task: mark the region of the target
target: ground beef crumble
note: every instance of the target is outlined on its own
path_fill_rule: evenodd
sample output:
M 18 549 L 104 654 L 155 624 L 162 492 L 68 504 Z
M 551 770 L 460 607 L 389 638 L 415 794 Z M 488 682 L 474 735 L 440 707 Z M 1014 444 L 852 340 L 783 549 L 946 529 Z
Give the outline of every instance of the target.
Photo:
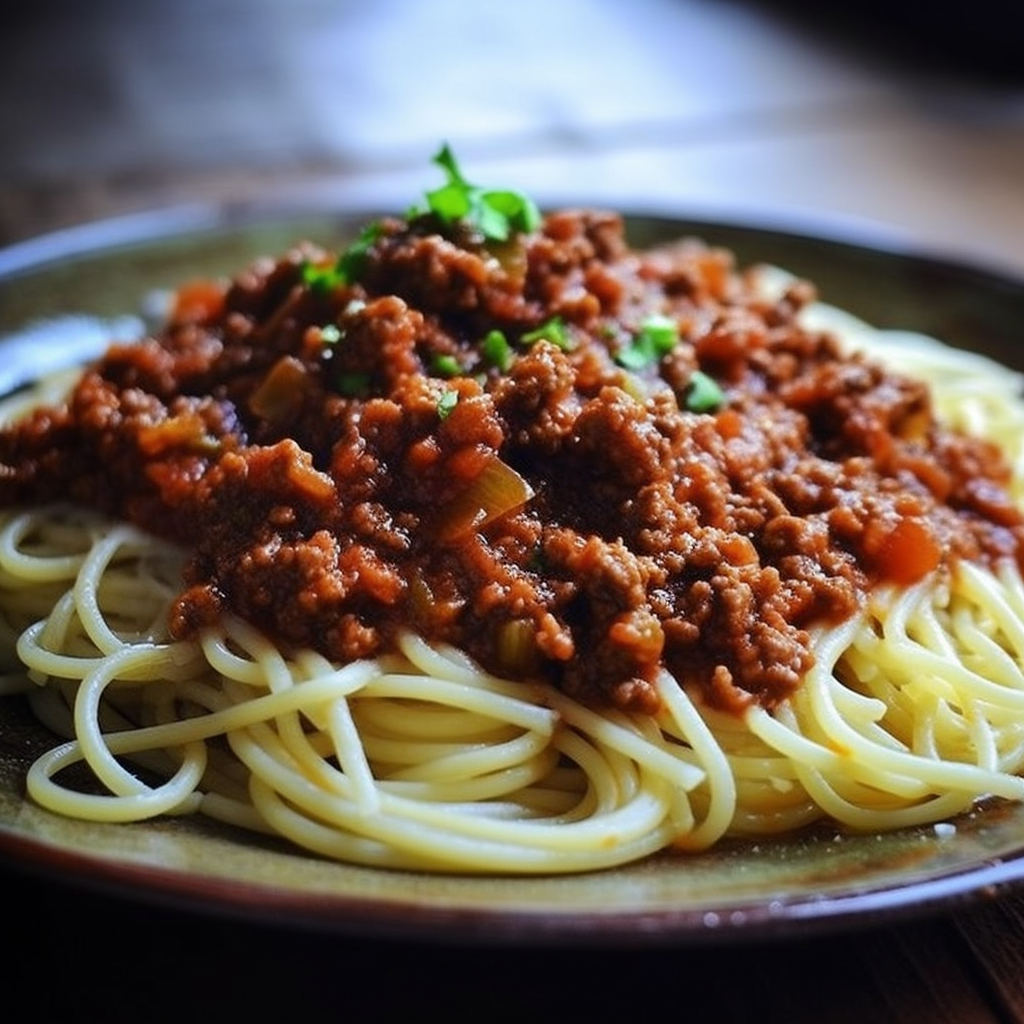
M 658 707 L 653 681 L 661 665 L 718 708 L 738 710 L 753 701 L 771 707 L 794 691 L 811 664 L 806 629 L 847 617 L 882 580 L 906 585 L 957 560 L 1021 556 L 1022 518 L 1006 494 L 1007 469 L 992 446 L 951 433 L 935 423 L 926 386 L 842 353 L 836 338 L 800 327 L 797 316 L 815 293 L 802 281 L 775 299 L 764 298 L 728 253 L 691 239 L 644 252 L 630 248 L 619 216 L 595 210 L 549 213 L 539 229 L 498 245 L 425 216 L 381 221 L 355 283 L 317 281 L 308 268 L 331 266 L 337 256 L 310 244 L 255 262 L 230 282 L 183 285 L 169 323 L 155 336 L 115 346 L 87 371 L 66 404 L 42 410 L 0 434 L 0 505 L 70 499 L 125 518 L 186 546 L 190 558 L 171 626 L 187 637 L 230 608 L 287 645 L 307 645 L 342 661 L 386 650 L 401 627 L 455 643 L 501 674 L 546 677 L 582 698 L 652 712 Z M 679 341 L 642 367 L 622 358 L 651 315 L 670 319 Z M 687 400 L 698 373 L 717 381 L 722 400 L 694 411 Z

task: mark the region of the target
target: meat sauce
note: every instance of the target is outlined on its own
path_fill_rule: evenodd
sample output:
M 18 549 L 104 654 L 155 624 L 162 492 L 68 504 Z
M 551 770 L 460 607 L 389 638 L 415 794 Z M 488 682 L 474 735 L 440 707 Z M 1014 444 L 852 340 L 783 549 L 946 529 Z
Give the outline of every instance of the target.
M 794 691 L 812 663 L 807 628 L 850 616 L 879 582 L 910 584 L 956 560 L 1020 558 L 1022 517 L 1006 493 L 1007 468 L 993 446 L 956 435 L 935 423 L 926 386 L 841 352 L 837 339 L 796 322 L 814 292 L 803 282 L 768 300 L 728 253 L 691 239 L 643 252 L 632 249 L 616 214 L 570 210 L 547 214 L 539 228 L 497 243 L 426 213 L 379 221 L 360 247 L 357 277 L 331 279 L 338 255 L 304 242 L 277 259 L 261 259 L 227 284 L 205 281 L 182 287 L 167 324 L 155 336 L 114 346 L 86 372 L 65 405 L 42 409 L 0 435 L 0 504 L 70 500 L 122 517 L 186 547 L 188 568 L 170 621 L 174 635 L 188 638 L 229 610 L 257 625 L 286 647 L 309 646 L 341 662 L 387 650 L 403 628 L 453 643 L 501 675 L 546 678 L 583 699 L 654 713 L 654 678 L 662 666 L 721 710 L 775 705 Z M 669 328 L 670 344 L 652 349 L 644 330 Z

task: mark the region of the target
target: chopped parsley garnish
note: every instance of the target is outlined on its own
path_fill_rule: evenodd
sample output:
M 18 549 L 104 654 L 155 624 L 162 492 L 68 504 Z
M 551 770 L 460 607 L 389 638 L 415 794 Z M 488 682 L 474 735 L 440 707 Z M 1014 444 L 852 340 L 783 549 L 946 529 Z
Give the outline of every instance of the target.
M 654 364 L 675 347 L 679 339 L 678 325 L 671 319 L 661 315 L 652 315 L 643 321 L 639 332 L 629 345 L 620 349 L 615 358 L 620 365 L 630 370 L 639 370 Z
M 462 222 L 479 231 L 487 240 L 505 241 L 515 232 L 530 232 L 536 230 L 541 221 L 540 212 L 533 200 L 517 190 L 485 189 L 471 183 L 466 179 L 449 147 L 446 143 L 432 160 L 446 172 L 448 180 L 444 185 L 426 193 L 426 209 L 417 207 L 410 211 L 410 216 L 432 211 L 444 224 Z
M 307 286 L 318 292 L 330 291 L 334 288 L 355 283 L 365 271 L 369 250 L 374 243 L 380 236 L 382 229 L 380 222 L 374 221 L 363 228 L 358 238 L 340 254 L 333 265 L 323 266 L 307 263 L 302 266 L 302 279 Z
M 481 346 L 483 357 L 487 363 L 502 372 L 508 371 L 515 355 L 504 333 L 497 329 L 492 329 L 484 338 Z
M 302 267 L 301 274 L 303 283 L 313 291 L 326 292 L 344 282 L 338 270 L 337 264 L 325 266 L 306 262 Z
M 458 402 L 459 396 L 458 392 L 452 389 L 445 389 L 440 395 L 437 402 L 437 412 L 440 419 L 444 420 L 451 414 Z
M 545 340 L 555 345 L 562 350 L 569 350 L 572 346 L 572 341 L 566 326 L 560 317 L 556 316 L 541 325 L 537 328 L 522 335 L 520 341 L 526 345 L 531 345 L 541 340 Z
M 713 412 L 723 405 L 725 401 L 725 396 L 722 390 L 714 380 L 704 372 L 697 370 L 691 376 L 685 398 L 685 403 L 687 410 L 698 413 Z
M 337 265 L 338 272 L 343 278 L 345 282 L 350 284 L 356 282 L 365 271 L 369 250 L 381 235 L 383 229 L 380 222 L 374 221 L 364 227 L 356 240 L 343 251 L 338 260 Z
M 457 376 L 463 371 L 457 359 L 453 356 L 449 354 L 438 354 L 433 357 L 431 361 L 431 370 L 438 376 L 449 378 Z

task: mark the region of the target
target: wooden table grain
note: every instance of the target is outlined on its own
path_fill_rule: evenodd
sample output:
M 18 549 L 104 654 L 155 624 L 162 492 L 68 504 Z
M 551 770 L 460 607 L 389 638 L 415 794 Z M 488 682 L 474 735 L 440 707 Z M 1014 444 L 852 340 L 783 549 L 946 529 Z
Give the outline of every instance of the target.
M 271 0 L 93 0 L 88 5 L 39 0 L 7 14 L 0 47 L 0 246 L 90 221 L 181 203 L 328 189 L 358 199 L 408 195 L 440 140 L 449 140 L 479 175 L 559 198 L 659 211 L 708 213 L 856 233 L 868 228 L 908 244 L 1024 276 L 1024 79 L 1005 55 L 997 13 L 957 25 L 935 20 L 936 36 L 894 29 L 894 2 L 882 34 L 883 4 L 867 4 L 838 31 L 809 4 L 699 0 L 522 0 L 507 6 L 462 1 Z M 950 906 L 821 934 L 693 947 L 515 948 L 343 937 L 153 905 L 0 869 L 0 903 L 8 944 L 2 986 L 8 1006 L 30 1006 L 40 1020 L 64 1011 L 101 1011 L 111 1020 L 178 1021 L 213 1008 L 226 1019 L 332 1019 L 365 1012 L 444 1019 L 629 1019 L 669 1013 L 685 1021 L 806 1024 L 1002 1024 L 1024 1020 L 1024 894 L 1009 888 Z

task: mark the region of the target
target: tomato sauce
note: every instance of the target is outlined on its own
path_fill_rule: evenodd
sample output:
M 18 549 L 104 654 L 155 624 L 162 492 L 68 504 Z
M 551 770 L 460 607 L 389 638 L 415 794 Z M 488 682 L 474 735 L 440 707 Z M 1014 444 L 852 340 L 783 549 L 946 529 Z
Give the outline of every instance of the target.
M 308 244 L 254 263 L 229 282 L 191 282 L 183 286 L 165 327 L 153 336 L 115 345 L 87 371 L 65 404 L 41 410 L 0 434 L 0 504 L 68 500 L 98 508 L 184 545 L 189 559 L 171 623 L 175 635 L 190 637 L 228 610 L 250 620 L 286 647 L 310 646 L 341 662 L 387 650 L 401 628 L 456 644 L 496 673 L 548 679 L 584 699 L 652 712 L 658 707 L 653 681 L 662 665 L 717 707 L 772 706 L 793 692 L 812 663 L 806 629 L 853 614 L 879 582 L 908 585 L 963 558 L 987 561 L 1021 555 L 1022 517 L 1006 494 L 1007 467 L 993 446 L 956 435 L 936 424 L 926 386 L 843 354 L 836 338 L 799 326 L 798 313 L 814 296 L 806 282 L 766 299 L 728 253 L 692 239 L 642 252 L 630 247 L 618 215 L 584 210 L 556 212 L 500 244 L 426 214 L 381 221 L 363 246 L 355 279 L 331 275 L 339 255 Z

